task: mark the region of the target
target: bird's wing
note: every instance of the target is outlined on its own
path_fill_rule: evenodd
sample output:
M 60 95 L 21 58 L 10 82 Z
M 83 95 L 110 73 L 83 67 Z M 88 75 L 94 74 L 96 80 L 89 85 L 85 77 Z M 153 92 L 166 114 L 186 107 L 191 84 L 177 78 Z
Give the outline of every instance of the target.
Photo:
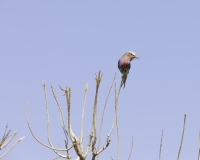
M 120 60 L 119 58 L 118 65 L 118 70 L 120 67 Z

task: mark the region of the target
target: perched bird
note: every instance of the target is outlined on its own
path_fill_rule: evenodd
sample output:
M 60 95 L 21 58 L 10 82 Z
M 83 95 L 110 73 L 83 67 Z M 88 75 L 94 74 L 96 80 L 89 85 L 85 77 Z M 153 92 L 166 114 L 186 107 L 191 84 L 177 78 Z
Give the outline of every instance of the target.
M 131 67 L 131 61 L 136 58 L 137 59 L 139 59 L 134 52 L 129 51 L 127 52 L 119 59 L 118 64 L 118 68 L 122 74 L 122 76 L 121 87 L 124 83 L 124 87 L 125 89 L 125 85 L 127 77 L 127 76 Z

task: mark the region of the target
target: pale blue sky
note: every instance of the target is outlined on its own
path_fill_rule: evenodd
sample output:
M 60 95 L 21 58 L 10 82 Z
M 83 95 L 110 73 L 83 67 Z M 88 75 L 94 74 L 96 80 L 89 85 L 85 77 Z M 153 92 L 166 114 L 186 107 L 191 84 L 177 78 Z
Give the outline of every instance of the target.
M 99 94 L 98 113 L 101 114 L 107 93 L 115 72 L 117 73 L 116 81 L 119 86 L 121 75 L 117 67 L 117 60 L 128 50 L 134 51 L 141 59 L 133 61 L 126 85 L 126 88 L 122 90 L 119 102 L 119 121 L 121 140 L 121 159 L 128 159 L 132 136 L 134 136 L 134 143 L 132 155 L 132 159 L 137 160 L 152 159 L 158 159 L 161 132 L 164 128 L 162 160 L 176 159 L 180 143 L 183 123 L 183 116 L 187 113 L 187 120 L 184 140 L 180 160 L 197 159 L 198 149 L 198 133 L 200 129 L 200 1 L 178 1 L 170 0 L 163 2 L 157 0 L 147 1 L 104 1 L 98 2 L 94 1 L 40 0 L 23 0 L 19 1 L 9 0 L 0 0 L 0 72 L 1 76 L 0 91 L 0 110 L 1 116 L 0 127 L 1 135 L 7 122 L 11 131 L 18 130 L 17 138 L 24 136 L 26 138 L 3 159 L 8 160 L 16 159 L 25 160 L 42 159 L 46 160 L 53 159 L 56 155 L 50 150 L 45 148 L 35 141 L 29 132 L 25 118 L 25 103 L 29 101 L 29 119 L 34 132 L 41 141 L 47 143 L 46 132 L 45 102 L 42 85 L 42 79 L 46 82 L 50 107 L 51 129 L 52 140 L 56 147 L 56 141 L 63 145 L 64 136 L 60 124 L 56 105 L 50 90 L 51 85 L 55 88 L 59 101 L 66 112 L 65 98 L 57 85 L 72 87 L 72 120 L 74 132 L 79 135 L 81 111 L 83 103 L 84 84 L 89 81 L 89 90 L 86 109 L 86 123 L 84 135 L 88 135 L 91 125 L 92 114 L 91 116 L 95 87 L 95 73 L 102 69 L 103 75 Z M 106 111 L 103 132 L 105 138 L 111 126 L 114 113 L 114 96 L 112 91 Z M 110 155 L 116 160 L 117 143 L 116 130 L 111 137 L 111 143 L 107 150 L 101 154 L 100 159 L 110 159 Z M 105 139 L 101 144 L 105 144 Z

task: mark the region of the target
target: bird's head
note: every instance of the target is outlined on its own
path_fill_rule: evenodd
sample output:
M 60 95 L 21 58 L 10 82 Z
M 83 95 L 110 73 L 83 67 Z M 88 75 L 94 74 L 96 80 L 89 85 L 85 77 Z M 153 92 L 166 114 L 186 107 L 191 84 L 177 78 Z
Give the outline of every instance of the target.
M 134 52 L 129 51 L 125 53 L 128 57 L 129 56 L 131 61 L 135 59 L 139 59 Z

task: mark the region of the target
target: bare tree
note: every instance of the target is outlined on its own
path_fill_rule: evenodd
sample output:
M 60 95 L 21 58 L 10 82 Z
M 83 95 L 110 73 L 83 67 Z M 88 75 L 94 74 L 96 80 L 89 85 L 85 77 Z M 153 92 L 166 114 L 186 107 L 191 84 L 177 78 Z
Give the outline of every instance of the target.
M 2 139 L 0 139 L 0 150 L 1 150 L 7 146 L 14 138 L 16 135 L 18 131 L 15 131 L 13 135 L 10 137 L 9 135 L 11 131 L 10 129 L 7 133 L 8 125 L 6 125 L 4 133 Z M 8 149 L 5 153 L 0 156 L 0 160 L 2 158 L 7 154 L 20 142 L 22 141 L 20 140 L 22 140 L 26 137 L 22 137 L 16 141 L 10 148 L 11 149 Z
M 67 104 L 67 117 L 68 115 L 67 122 L 67 126 L 65 122 L 62 109 L 58 101 L 55 93 L 53 87 L 51 87 L 52 93 L 57 104 L 60 116 L 60 120 L 65 137 L 65 148 L 55 148 L 50 138 L 50 124 L 49 117 L 48 100 L 46 90 L 46 86 L 43 81 L 43 86 L 44 90 L 46 105 L 47 127 L 47 131 L 48 145 L 42 142 L 36 137 L 31 128 L 30 125 L 28 118 L 28 103 L 26 106 L 26 117 L 29 129 L 32 135 L 35 139 L 38 142 L 42 145 L 52 150 L 57 154 L 57 157 L 53 159 L 62 158 L 71 160 L 72 158 L 69 151 L 73 148 L 76 153 L 78 157 L 75 159 L 80 160 L 85 160 L 87 157 L 90 150 L 91 150 L 92 156 L 92 160 L 93 160 L 109 146 L 110 142 L 110 137 L 114 128 L 115 124 L 117 124 L 117 116 L 118 100 L 121 87 L 119 89 L 117 97 L 116 94 L 116 85 L 114 85 L 115 77 L 117 75 L 115 75 L 111 86 L 107 96 L 102 115 L 102 118 L 100 126 L 100 131 L 99 135 L 98 148 L 97 145 L 97 126 L 96 122 L 97 118 L 97 107 L 99 88 L 102 77 L 101 71 L 100 70 L 96 76 L 96 88 L 93 108 L 92 125 L 92 129 L 89 135 L 88 141 L 87 142 L 87 146 L 84 152 L 83 143 L 84 115 L 88 90 L 88 85 L 86 82 L 85 87 L 84 102 L 82 111 L 81 122 L 81 130 L 79 138 L 72 130 L 71 113 L 70 109 L 71 107 L 71 89 L 68 87 L 63 88 L 61 87 L 59 88 L 63 91 L 66 98 Z M 107 135 L 106 141 L 105 145 L 101 148 L 100 149 L 101 133 L 102 127 L 104 114 L 108 99 L 113 85 L 115 86 L 115 98 L 114 107 L 115 111 L 113 123 L 109 132 Z M 64 151 L 65 151 L 67 155 L 64 155 L 59 152 Z M 118 145 L 119 143 L 119 135 L 118 137 Z M 69 142 L 70 140 L 71 144 L 69 147 Z M 118 130 L 118 124 L 117 126 L 117 132 Z M 118 147 L 119 148 L 119 144 Z M 119 153 L 119 149 L 118 150 Z

